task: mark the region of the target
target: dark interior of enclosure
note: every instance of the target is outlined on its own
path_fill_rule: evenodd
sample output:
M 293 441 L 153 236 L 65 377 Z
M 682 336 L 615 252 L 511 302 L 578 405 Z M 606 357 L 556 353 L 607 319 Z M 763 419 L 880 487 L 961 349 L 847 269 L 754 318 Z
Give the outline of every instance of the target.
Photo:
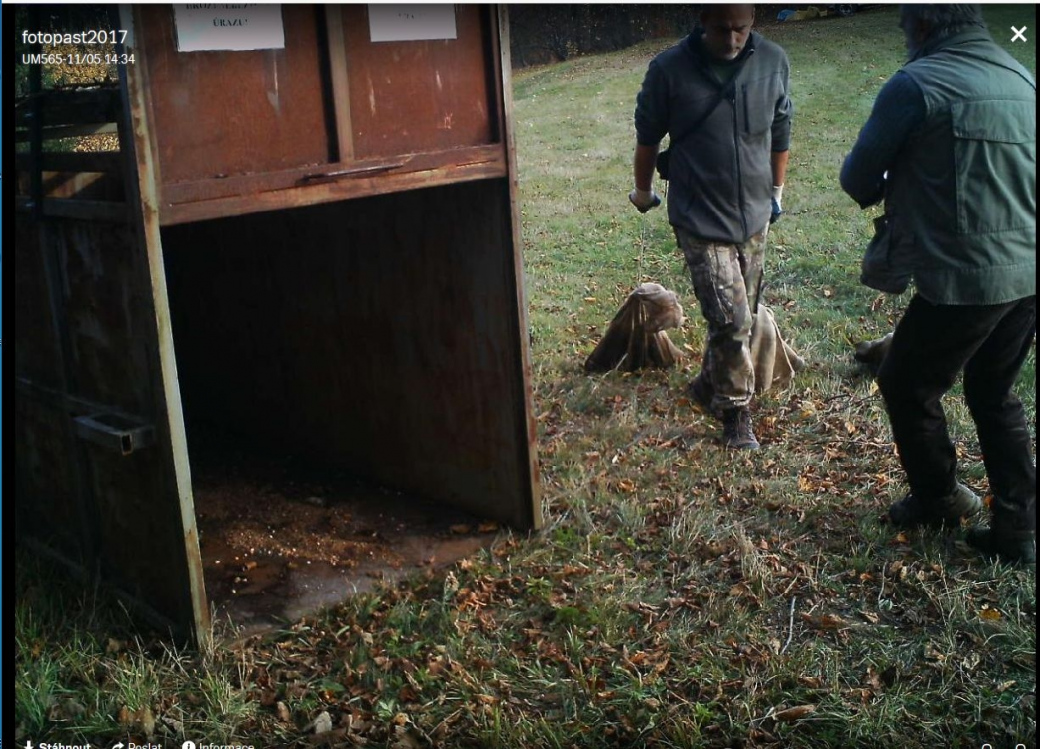
M 524 398 L 516 353 L 520 348 L 508 200 L 486 198 L 508 188 L 502 179 L 164 227 L 162 243 L 181 398 L 185 418 L 197 520 L 209 596 L 238 622 L 247 625 L 333 600 L 377 577 L 446 562 L 490 542 L 499 521 L 518 527 L 530 527 Z

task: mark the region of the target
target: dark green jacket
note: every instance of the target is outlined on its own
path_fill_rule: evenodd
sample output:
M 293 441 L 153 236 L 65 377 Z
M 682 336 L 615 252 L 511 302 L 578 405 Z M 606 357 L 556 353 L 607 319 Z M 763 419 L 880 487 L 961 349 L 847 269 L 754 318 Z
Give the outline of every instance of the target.
M 893 251 L 910 258 L 917 293 L 934 304 L 997 304 L 1035 295 L 1036 254 L 1035 83 L 1029 73 L 980 29 L 960 33 L 930 44 L 900 70 L 919 90 L 923 100 L 923 120 L 912 129 L 889 164 L 880 164 L 868 154 L 850 154 L 853 170 L 888 170 L 885 203 L 892 229 Z M 842 185 L 856 181 L 843 170 Z

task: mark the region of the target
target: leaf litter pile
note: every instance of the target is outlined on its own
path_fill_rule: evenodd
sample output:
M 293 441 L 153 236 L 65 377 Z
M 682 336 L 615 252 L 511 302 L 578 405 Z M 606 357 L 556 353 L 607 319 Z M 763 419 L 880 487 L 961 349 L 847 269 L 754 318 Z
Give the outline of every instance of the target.
M 1020 736 L 1032 726 L 1034 655 L 1019 647 L 1035 624 L 1035 600 L 1024 586 L 1032 574 L 986 564 L 967 551 L 956 534 L 897 533 L 880 521 L 900 476 L 872 385 L 864 378 L 823 399 L 808 386 L 774 394 L 756 406 L 761 439 L 782 447 L 753 455 L 723 451 L 716 442 L 717 424 L 692 411 L 675 382 L 691 372 L 559 381 L 560 393 L 539 393 L 541 447 L 548 527 L 529 539 L 504 533 L 490 550 L 462 560 L 445 574 L 430 571 L 298 622 L 277 634 L 238 641 L 231 653 L 244 667 L 240 687 L 258 710 L 250 730 L 277 733 L 286 746 L 622 746 L 795 746 L 844 745 L 887 745 L 911 725 L 931 742 L 954 743 L 969 735 Z M 936 706 L 937 694 L 953 701 Z

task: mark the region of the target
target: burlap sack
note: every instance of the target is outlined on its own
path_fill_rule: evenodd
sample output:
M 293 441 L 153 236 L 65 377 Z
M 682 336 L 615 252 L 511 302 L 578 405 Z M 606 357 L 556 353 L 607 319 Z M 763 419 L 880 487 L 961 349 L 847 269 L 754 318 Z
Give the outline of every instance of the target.
M 617 369 L 624 371 L 633 371 L 646 367 L 670 368 L 681 356 L 681 352 L 671 341 L 664 330 L 680 326 L 683 321 L 683 311 L 676 294 L 655 283 L 644 283 L 631 292 L 613 319 L 602 339 L 584 363 L 586 372 L 602 372 Z
M 755 376 L 755 390 L 759 393 L 768 390 L 772 387 L 782 388 L 789 385 L 795 373 L 805 368 L 806 362 L 783 338 L 770 308 L 760 303 L 752 325 L 750 344 L 750 350 Z

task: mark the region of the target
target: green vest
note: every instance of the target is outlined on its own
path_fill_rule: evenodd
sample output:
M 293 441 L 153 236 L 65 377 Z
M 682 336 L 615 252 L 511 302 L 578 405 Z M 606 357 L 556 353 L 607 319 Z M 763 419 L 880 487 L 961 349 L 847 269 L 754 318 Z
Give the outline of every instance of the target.
M 905 146 L 889 175 L 890 190 L 885 203 L 891 214 L 893 242 L 915 257 L 913 272 L 917 293 L 932 303 L 956 305 L 1005 303 L 1036 294 L 1035 82 L 1028 72 L 981 31 L 968 31 L 939 41 L 902 68 L 923 91 L 927 113 L 924 123 Z

